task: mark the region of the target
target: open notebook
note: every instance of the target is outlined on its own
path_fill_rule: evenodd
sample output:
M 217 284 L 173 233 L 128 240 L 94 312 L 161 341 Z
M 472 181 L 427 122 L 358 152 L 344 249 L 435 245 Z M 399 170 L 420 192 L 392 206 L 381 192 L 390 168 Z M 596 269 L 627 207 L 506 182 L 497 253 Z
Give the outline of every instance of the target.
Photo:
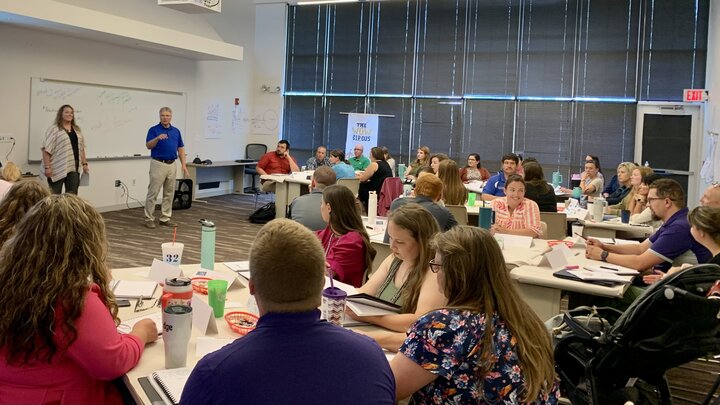
M 179 403 L 182 392 L 192 370 L 192 368 L 184 368 L 166 369 L 153 372 L 151 376 L 153 381 L 151 382 L 159 387 L 166 398 L 163 398 L 166 403 L 168 403 L 167 399 L 169 399 L 169 405 L 176 405 Z

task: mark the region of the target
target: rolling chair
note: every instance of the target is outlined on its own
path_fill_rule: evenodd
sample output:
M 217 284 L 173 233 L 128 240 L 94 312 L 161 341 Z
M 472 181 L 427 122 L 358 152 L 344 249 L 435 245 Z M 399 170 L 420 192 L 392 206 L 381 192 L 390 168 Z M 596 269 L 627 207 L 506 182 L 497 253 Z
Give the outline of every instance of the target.
M 267 146 L 264 144 L 251 143 L 246 145 L 245 151 L 245 155 L 247 159 L 259 160 L 267 151 Z M 258 194 L 258 190 L 256 186 L 256 180 L 257 172 L 255 167 L 251 167 L 245 166 L 244 170 L 244 174 L 248 174 L 252 176 L 252 183 L 251 187 L 246 187 L 242 192 L 249 194 Z

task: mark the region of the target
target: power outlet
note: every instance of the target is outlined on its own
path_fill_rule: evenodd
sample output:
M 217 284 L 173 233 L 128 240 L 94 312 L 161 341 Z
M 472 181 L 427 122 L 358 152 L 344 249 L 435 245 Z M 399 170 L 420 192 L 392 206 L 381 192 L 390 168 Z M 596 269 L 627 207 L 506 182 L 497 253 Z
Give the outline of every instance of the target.
M 115 187 L 120 187 L 121 185 L 121 180 L 115 180 Z

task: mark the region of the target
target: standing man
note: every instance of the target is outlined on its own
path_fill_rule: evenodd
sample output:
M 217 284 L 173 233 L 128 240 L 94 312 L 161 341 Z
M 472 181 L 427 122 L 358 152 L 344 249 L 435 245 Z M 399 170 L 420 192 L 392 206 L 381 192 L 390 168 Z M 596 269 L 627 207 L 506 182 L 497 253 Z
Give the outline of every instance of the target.
M 482 200 L 486 201 L 490 201 L 496 198 L 505 196 L 504 189 L 507 178 L 511 175 L 516 174 L 519 158 L 515 153 L 507 153 L 502 158 L 502 170 L 495 175 L 489 178 L 482 191 Z
M 249 263 L 250 271 L 249 291 L 256 299 L 260 317 L 256 327 L 245 336 L 202 358 L 194 368 L 182 392 L 180 405 L 225 404 L 236 403 L 240 400 L 253 403 L 294 405 L 323 403 L 340 404 L 395 404 L 395 379 L 381 348 L 369 337 L 320 320 L 321 293 L 326 275 L 325 254 L 318 238 L 307 228 L 288 219 L 275 219 L 262 227 L 251 246 Z
M 165 226 L 176 226 L 177 224 L 171 221 L 172 209 L 172 201 L 174 196 L 176 175 L 175 160 L 179 158 L 184 176 L 188 178 L 189 174 L 186 164 L 186 158 L 183 141 L 179 129 L 171 125 L 172 111 L 170 107 L 162 107 L 159 112 L 160 118 L 160 123 L 150 128 L 146 138 L 146 147 L 151 150 L 151 160 L 149 172 L 149 183 L 145 206 L 145 226 L 152 229 L 156 227 L 154 214 L 156 199 L 162 186 L 163 194 L 159 224 Z
M 363 156 L 364 149 L 362 144 L 356 144 L 354 148 L 354 156 L 348 159 L 349 164 L 353 167 L 355 171 L 362 171 L 366 169 L 370 165 L 370 161 L 367 157 Z
M 287 140 L 280 140 L 277 144 L 275 152 L 267 152 L 259 161 L 256 167 L 256 170 L 259 175 L 276 174 L 289 174 L 292 172 L 298 172 L 300 170 L 294 159 L 289 155 L 290 145 Z M 271 180 L 262 180 L 262 189 L 266 192 L 275 192 L 275 182 Z
M 309 158 L 306 163 L 306 170 L 314 170 L 322 166 L 331 166 L 328 157 L 326 156 L 327 150 L 325 146 L 320 146 L 316 149 L 315 156 Z

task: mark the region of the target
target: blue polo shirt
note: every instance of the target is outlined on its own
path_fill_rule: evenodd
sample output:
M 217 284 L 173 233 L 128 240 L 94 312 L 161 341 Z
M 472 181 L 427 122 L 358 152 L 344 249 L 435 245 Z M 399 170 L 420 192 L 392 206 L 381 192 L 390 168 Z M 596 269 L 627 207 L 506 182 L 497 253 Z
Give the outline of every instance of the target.
M 168 135 L 168 139 L 159 140 L 155 147 L 151 149 L 151 157 L 153 158 L 165 160 L 172 160 L 177 159 L 177 149 L 185 146 L 184 145 L 179 129 L 171 125 L 167 128 L 163 127 L 159 122 L 159 124 L 150 128 L 146 138 L 146 143 L 163 133 Z
M 652 252 L 664 261 L 655 267 L 666 272 L 672 265 L 678 265 L 682 263 L 706 263 L 711 257 L 710 252 L 693 238 L 690 232 L 690 225 L 687 220 L 688 208 L 686 207 L 673 214 L 649 239 L 651 243 L 650 250 Z
M 506 179 L 503 171 L 499 171 L 497 174 L 489 178 L 484 187 L 482 191 L 483 194 L 488 194 L 500 197 L 505 196 L 504 190 Z
M 338 162 L 338 163 L 332 166 L 332 168 L 336 175 L 336 179 L 355 179 L 355 171 L 353 167 L 346 163 L 342 162 Z

